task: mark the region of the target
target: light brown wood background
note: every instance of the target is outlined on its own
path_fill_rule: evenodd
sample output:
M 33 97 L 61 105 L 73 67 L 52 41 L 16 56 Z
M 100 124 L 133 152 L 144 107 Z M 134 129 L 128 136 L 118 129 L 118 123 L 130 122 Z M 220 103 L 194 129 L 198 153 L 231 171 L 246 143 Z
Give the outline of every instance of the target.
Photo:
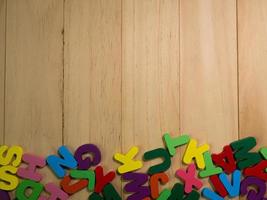
M 199 140 L 201 144 L 208 142 L 214 151 L 220 151 L 222 147 L 232 141 L 249 135 L 257 138 L 260 145 L 266 145 L 267 133 L 267 0 L 101 0 L 0 0 L 0 144 L 21 144 L 27 152 L 32 152 L 45 156 L 56 151 L 58 146 L 64 144 L 74 151 L 79 145 L 86 143 L 95 143 L 101 148 L 103 156 L 103 164 L 106 170 L 119 167 L 112 159 L 114 152 L 126 152 L 133 145 L 139 146 L 141 150 L 138 159 L 147 150 L 163 146 L 162 135 L 169 131 L 173 136 L 186 133 Z M 173 160 L 173 166 L 169 173 L 173 175 L 174 171 L 180 167 L 182 149 Z M 72 199 L 87 199 L 88 193 L 84 191 L 73 196 Z M 117 190 L 121 190 L 121 182 L 118 176 L 115 183 Z M 47 176 L 54 179 L 52 174 Z

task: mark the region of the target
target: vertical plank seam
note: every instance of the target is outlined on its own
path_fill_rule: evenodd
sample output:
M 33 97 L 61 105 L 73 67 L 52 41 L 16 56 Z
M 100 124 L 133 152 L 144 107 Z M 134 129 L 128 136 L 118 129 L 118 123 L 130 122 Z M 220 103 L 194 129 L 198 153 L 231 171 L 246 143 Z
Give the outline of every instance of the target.
M 6 131 L 6 77 L 7 69 L 6 71 L 7 61 L 7 5 L 8 1 L 6 0 L 5 1 L 5 42 L 4 46 L 5 50 L 4 51 L 4 86 L 3 91 L 4 89 L 3 93 L 4 97 L 3 98 L 3 106 L 2 104 L 3 108 L 3 134 L 2 138 L 3 140 L 3 144 L 5 144 L 6 135 L 5 137 Z
M 239 68 L 239 44 L 238 25 L 238 0 L 236 0 L 236 31 L 236 60 L 237 80 L 237 111 L 237 134 L 239 140 L 240 138 L 240 90 L 239 85 L 240 85 Z M 241 199 L 239 196 L 237 199 Z
M 63 17 L 62 34 L 62 98 L 62 103 L 61 107 L 62 106 L 61 110 L 62 114 L 62 145 L 64 145 L 65 141 L 64 135 L 65 129 L 65 118 L 64 120 L 65 114 L 65 82 L 65 0 L 63 0 Z
M 179 57 L 178 66 L 178 79 L 179 84 L 178 93 L 178 99 L 179 103 L 178 110 L 179 116 L 178 114 L 179 123 L 178 127 L 179 125 L 178 131 L 179 129 L 179 134 L 177 135 L 182 135 L 181 130 L 182 130 L 181 125 L 181 1 L 183 0 L 178 0 L 178 9 L 179 15 L 178 13 L 179 19 L 179 26 L 178 30 L 179 34 L 178 38 L 179 45 L 178 43 L 179 54 L 178 52 Z M 179 153 L 179 159 L 183 158 L 182 157 L 182 151 L 180 148 Z
M 238 39 L 239 41 L 239 36 L 238 31 L 239 33 L 238 24 L 239 24 L 238 17 L 238 0 L 236 0 L 236 49 L 237 47 L 236 51 L 237 55 L 236 60 L 237 67 L 236 65 L 237 73 L 237 115 L 238 121 L 237 119 L 238 127 L 238 139 L 240 139 L 240 87 L 239 89 L 240 84 L 239 67 L 239 43 Z
M 159 81 L 160 66 L 161 68 L 159 56 L 160 56 L 160 49 L 159 51 L 160 45 L 160 0 L 159 0 L 155 3 L 157 3 L 157 7 L 156 8 L 158 16 L 157 17 L 157 37 L 156 35 L 157 41 L 157 48 L 156 46 L 157 52 L 156 51 L 157 59 L 157 73 L 156 75 Z M 161 102 L 161 93 L 160 88 L 162 83 L 160 79 L 159 83 L 158 98 L 158 104 L 157 104 L 159 112 L 159 122 L 160 134 L 163 134 L 162 128 L 161 113 L 161 106 L 160 108 Z
M 120 26 L 121 30 L 120 29 L 121 33 L 121 44 L 120 49 L 121 47 L 120 51 L 121 53 L 120 57 L 121 56 L 121 86 L 120 85 L 121 93 L 121 125 L 120 136 L 121 134 L 120 141 L 120 147 L 121 153 L 123 150 L 123 138 L 122 140 L 123 134 L 123 104 L 122 106 L 123 102 L 123 71 L 123 43 L 122 45 L 123 41 L 123 0 L 121 0 L 121 28 Z M 121 180 L 120 182 L 120 186 L 121 188 L 120 187 L 121 198 L 123 195 L 123 185 Z

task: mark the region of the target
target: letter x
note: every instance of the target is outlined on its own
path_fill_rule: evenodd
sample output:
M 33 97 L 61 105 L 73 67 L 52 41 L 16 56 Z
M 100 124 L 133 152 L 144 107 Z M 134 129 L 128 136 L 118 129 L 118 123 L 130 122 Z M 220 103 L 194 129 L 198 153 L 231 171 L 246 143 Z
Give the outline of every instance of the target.
M 184 189 L 186 193 L 190 193 L 192 191 L 193 187 L 193 185 L 196 189 L 200 189 L 203 185 L 203 184 L 199 179 L 195 177 L 196 172 L 196 168 L 194 163 L 190 164 L 186 170 L 180 169 L 176 171 L 176 176 L 177 176 L 185 183 L 185 187 Z

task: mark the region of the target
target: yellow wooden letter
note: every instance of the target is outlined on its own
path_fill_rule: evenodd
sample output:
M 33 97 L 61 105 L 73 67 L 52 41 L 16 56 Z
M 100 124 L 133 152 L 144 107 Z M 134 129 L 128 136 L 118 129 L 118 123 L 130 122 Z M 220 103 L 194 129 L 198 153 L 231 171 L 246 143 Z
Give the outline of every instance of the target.
M 7 165 L 11 165 L 15 167 L 19 166 L 21 162 L 23 153 L 23 149 L 19 146 L 13 146 L 9 148 L 8 146 L 4 145 L 5 146 L 0 146 L 0 165 L 4 165 L 3 166 Z
M 115 160 L 123 164 L 118 168 L 118 172 L 121 174 L 129 172 L 142 168 L 143 164 L 141 161 L 135 161 L 133 160 L 134 158 L 137 154 L 139 150 L 138 147 L 135 146 L 131 148 L 126 155 L 125 155 L 118 153 L 115 154 L 114 157 Z
M 186 164 L 190 164 L 191 163 L 193 158 L 196 160 L 197 167 L 201 169 L 203 169 L 205 168 L 204 153 L 209 150 L 209 145 L 207 144 L 205 144 L 197 148 L 197 141 L 194 139 L 190 139 L 190 141 L 187 147 L 183 158 L 183 162 Z
M 19 183 L 19 180 L 17 176 L 15 175 L 17 171 L 17 168 L 13 166 L 2 166 L 0 169 L 0 188 L 1 190 L 10 191 L 16 189 Z

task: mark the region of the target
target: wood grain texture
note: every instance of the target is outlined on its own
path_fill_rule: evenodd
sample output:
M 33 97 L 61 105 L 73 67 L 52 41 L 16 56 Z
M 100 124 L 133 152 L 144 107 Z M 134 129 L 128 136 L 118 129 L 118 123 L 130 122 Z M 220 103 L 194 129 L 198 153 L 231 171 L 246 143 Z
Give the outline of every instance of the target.
M 0 144 L 3 144 L 4 142 L 4 110 L 5 83 L 5 59 L 6 55 L 5 52 L 6 50 L 5 46 L 6 29 L 6 0 L 0 0 Z
M 115 169 L 120 165 L 111 159 L 116 151 L 125 153 L 134 145 L 140 146 L 140 151 L 136 159 L 142 159 L 143 152 L 164 146 L 162 135 L 167 132 L 174 136 L 188 134 L 199 140 L 199 144 L 210 143 L 212 152 L 220 152 L 223 146 L 237 139 L 249 136 L 256 136 L 259 146 L 266 146 L 267 116 L 267 66 L 267 4 L 266 0 L 121 0 L 0 0 L 0 144 L 14 145 L 18 144 L 24 147 L 25 151 L 45 156 L 51 153 L 55 154 L 59 146 L 65 144 L 73 151 L 82 144 L 91 143 L 98 145 L 102 153 L 102 161 L 105 171 Z M 181 162 L 185 147 L 178 150 L 172 161 L 172 167 L 167 172 L 171 179 L 170 183 L 161 188 L 171 188 L 174 182 L 180 181 L 174 176 L 175 171 L 182 166 Z M 40 171 L 45 175 L 44 183 L 51 181 L 58 182 L 48 169 Z M 74 195 L 69 199 L 87 199 L 89 195 L 86 189 Z M 119 175 L 113 183 L 121 194 L 123 186 Z M 160 160 L 147 161 L 141 171 L 145 171 Z
M 5 143 L 8 145 L 20 145 L 24 148 L 25 152 L 29 152 L 46 157 L 51 153 L 55 154 L 58 148 L 62 143 L 62 97 L 63 57 L 62 49 L 63 47 L 62 37 L 63 19 L 63 1 L 57 0 L 49 0 L 45 1 L 39 0 L 19 0 L 21 1 L 9 0 L 7 6 L 7 33 L 6 84 L 6 100 L 5 107 L 6 111 L 5 126 Z M 41 173 L 45 174 L 45 178 L 44 183 L 57 180 L 46 167 Z
M 258 142 L 259 147 L 266 146 L 267 134 L 266 136 L 267 128 L 267 85 L 267 78 L 266 80 L 267 69 L 266 65 L 267 61 L 267 41 L 266 37 L 267 31 L 267 2 L 263 0 L 250 1 L 246 0 L 242 1 L 238 1 L 238 31 L 239 67 L 239 87 L 240 95 L 239 99 L 240 109 L 240 137 L 243 138 L 249 136 L 255 136 Z
M 115 169 L 119 166 L 112 159 L 114 152 L 121 152 L 121 0 L 109 1 L 83 1 L 67 0 L 65 7 L 65 44 L 65 85 L 64 118 L 65 125 L 64 134 L 64 143 L 74 148 L 86 143 L 91 143 L 95 144 L 101 149 L 102 155 L 102 163 L 105 171 Z M 119 192 L 121 187 L 119 176 L 113 183 Z M 85 198 L 86 191 L 73 197 L 75 199 L 81 197 Z
M 235 1 L 230 0 L 220 1 L 207 0 L 203 1 L 187 0 L 181 0 L 181 26 L 180 30 L 181 40 L 180 53 L 181 51 L 180 77 L 181 81 L 180 86 L 180 91 L 181 102 L 180 106 L 181 132 L 188 134 L 199 141 L 199 145 L 206 143 L 210 145 L 210 149 L 213 153 L 222 151 L 223 146 L 229 144 L 234 140 L 238 139 L 238 102 L 237 97 L 238 93 L 237 82 L 237 60 L 236 15 L 236 8 Z M 211 187 L 207 179 L 203 179 L 204 186 Z
M 160 0 L 156 1 L 152 0 L 146 1 L 140 0 L 136 1 L 132 0 L 123 1 L 123 17 L 122 36 L 123 40 L 122 57 L 122 67 L 123 72 L 122 91 L 123 95 L 122 106 L 123 115 L 122 116 L 122 148 L 125 153 L 133 145 L 139 146 L 141 151 L 137 158 L 141 159 L 144 152 L 150 150 L 164 146 L 162 136 L 165 132 L 169 132 L 175 136 L 179 135 L 179 0 L 163 1 Z M 174 170 L 179 165 L 179 154 L 177 154 L 173 160 L 175 164 Z M 146 162 L 143 171 L 159 161 L 150 162 Z M 174 171 L 170 170 L 170 178 L 174 177 Z
M 230 0 L 220 1 L 204 0 L 206 1 L 181 0 L 181 71 L 180 75 L 181 81 L 181 131 L 189 134 L 198 139 L 202 143 L 206 142 L 210 144 L 212 151 L 220 151 L 223 146 L 238 138 L 238 119 L 237 90 L 237 63 L 236 12 L 236 8 L 235 1 Z

